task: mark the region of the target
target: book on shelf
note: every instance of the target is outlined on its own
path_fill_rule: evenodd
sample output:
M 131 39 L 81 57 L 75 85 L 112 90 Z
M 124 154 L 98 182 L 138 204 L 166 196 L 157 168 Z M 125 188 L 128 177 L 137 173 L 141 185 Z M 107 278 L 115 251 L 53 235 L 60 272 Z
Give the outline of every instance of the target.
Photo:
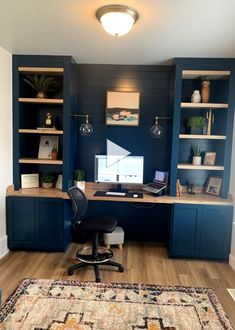
M 56 130 L 56 128 L 54 127 L 37 127 L 38 130 Z

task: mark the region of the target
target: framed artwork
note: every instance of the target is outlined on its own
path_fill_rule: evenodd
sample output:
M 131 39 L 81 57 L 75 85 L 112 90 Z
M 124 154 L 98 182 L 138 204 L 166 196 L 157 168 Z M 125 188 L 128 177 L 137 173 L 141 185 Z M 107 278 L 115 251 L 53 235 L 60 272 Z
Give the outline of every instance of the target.
M 139 126 L 140 99 L 140 92 L 127 92 L 111 91 L 107 91 L 106 100 L 106 125 L 123 126 Z
M 205 154 L 204 161 L 204 165 L 213 165 L 215 164 L 216 152 L 206 152 Z
M 207 181 L 205 189 L 205 193 L 217 196 L 219 196 L 221 190 L 222 184 L 222 178 L 220 177 L 215 177 L 209 176 Z
M 52 153 L 52 148 L 56 148 L 58 151 L 58 147 L 59 137 L 57 136 L 41 136 L 40 138 L 40 142 L 38 156 L 39 159 L 52 159 L 52 158 L 51 151 Z
M 39 174 L 35 173 L 36 174 L 21 174 L 21 187 L 22 189 L 27 188 L 38 188 L 39 186 Z

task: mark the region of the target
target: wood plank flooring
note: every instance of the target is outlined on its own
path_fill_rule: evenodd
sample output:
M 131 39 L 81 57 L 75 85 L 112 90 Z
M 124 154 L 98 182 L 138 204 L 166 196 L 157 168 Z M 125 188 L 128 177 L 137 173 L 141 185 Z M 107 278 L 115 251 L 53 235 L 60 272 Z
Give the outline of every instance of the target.
M 112 282 L 156 284 L 161 285 L 179 285 L 205 287 L 209 287 L 214 290 L 229 317 L 234 329 L 235 327 L 235 304 L 232 298 L 226 290 L 228 288 L 235 288 L 235 273 L 228 263 L 222 263 L 218 262 L 178 259 L 171 259 L 167 257 L 167 252 L 164 246 L 157 243 L 145 242 L 126 242 L 122 250 L 113 247 L 114 256 L 113 260 L 122 263 L 125 268 L 124 274 L 104 266 L 101 269 L 102 281 L 108 283 Z M 0 286 L 3 291 L 3 303 L 14 290 L 22 279 L 28 277 L 50 279 L 66 279 L 86 281 L 95 281 L 93 268 L 88 268 L 75 271 L 73 276 L 67 276 L 67 267 L 76 263 L 75 257 L 75 253 L 78 248 L 78 244 L 72 243 L 65 253 L 58 253 L 13 251 L 0 260 Z

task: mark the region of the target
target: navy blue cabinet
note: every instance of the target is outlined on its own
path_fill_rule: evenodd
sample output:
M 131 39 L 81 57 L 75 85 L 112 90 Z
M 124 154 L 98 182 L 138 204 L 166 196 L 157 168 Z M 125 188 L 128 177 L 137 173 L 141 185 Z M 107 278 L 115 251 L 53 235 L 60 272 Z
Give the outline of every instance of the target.
M 67 202 L 61 199 L 53 198 L 16 197 L 7 197 L 7 223 L 8 245 L 9 249 L 23 249 L 36 250 L 59 251 L 64 251 L 71 240 L 71 226 L 70 215 L 69 215 Z
M 171 231 L 171 235 L 169 255 L 173 257 L 198 258 L 203 258 L 225 260 L 229 258 L 231 236 L 232 218 L 232 212 L 233 208 L 229 206 L 195 205 L 181 204 L 174 205 L 174 210 L 172 218 Z

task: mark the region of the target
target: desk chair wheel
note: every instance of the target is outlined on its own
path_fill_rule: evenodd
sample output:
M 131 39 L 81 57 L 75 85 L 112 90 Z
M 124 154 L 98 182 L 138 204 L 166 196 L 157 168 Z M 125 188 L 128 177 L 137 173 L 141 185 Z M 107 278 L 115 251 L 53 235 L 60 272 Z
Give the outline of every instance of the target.
M 73 275 L 73 271 L 72 270 L 68 270 L 68 276 L 69 276 Z
M 119 272 L 124 272 L 124 267 L 122 266 L 119 267 Z

